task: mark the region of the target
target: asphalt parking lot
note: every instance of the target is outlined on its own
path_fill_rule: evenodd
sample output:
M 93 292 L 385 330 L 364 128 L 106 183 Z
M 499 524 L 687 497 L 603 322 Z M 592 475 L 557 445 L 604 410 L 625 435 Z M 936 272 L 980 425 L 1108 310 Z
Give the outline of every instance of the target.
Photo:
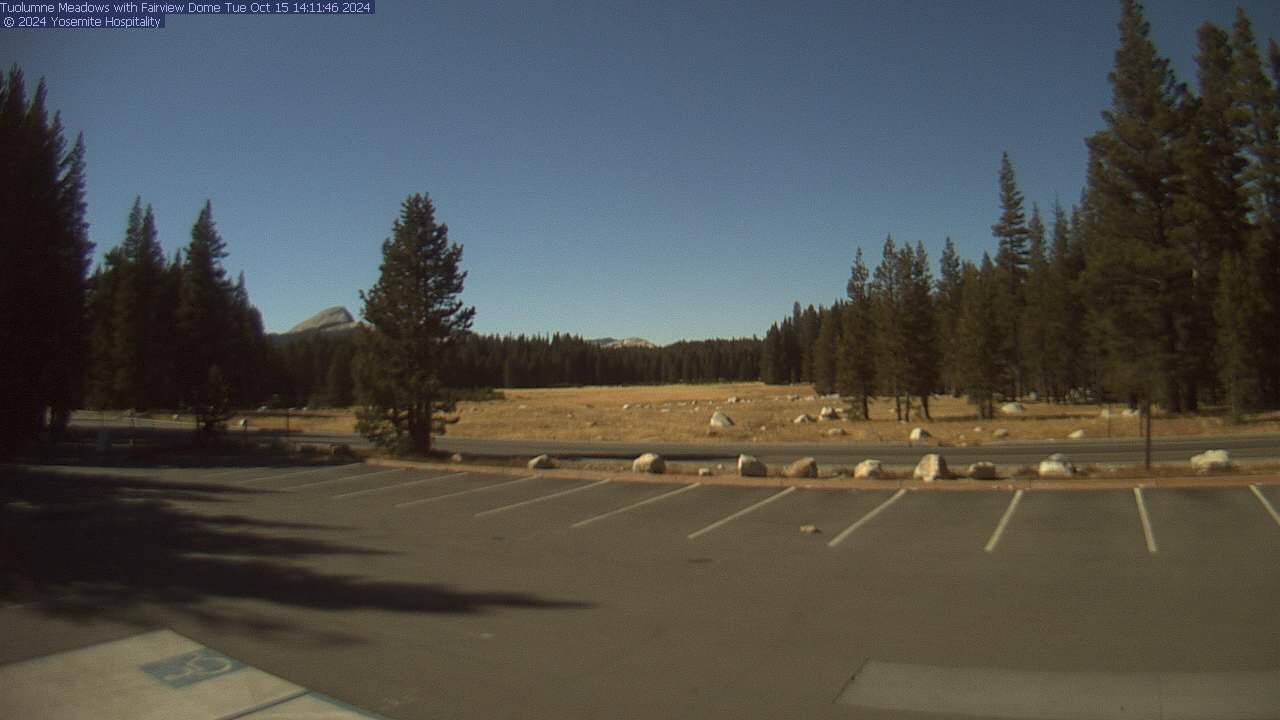
M 14 686 L 35 660 L 109 641 L 156 641 L 158 629 L 181 634 L 184 653 L 210 652 L 288 683 L 295 703 L 304 691 L 339 701 L 353 713 L 392 718 L 605 717 L 1082 717 L 1189 717 L 1209 706 L 1229 717 L 1280 718 L 1280 485 L 1204 489 L 984 492 L 862 491 L 648 484 L 405 469 L 350 465 L 264 467 L 2 468 L 4 582 L 0 609 L 0 717 L 68 717 L 55 689 Z M 1099 698 L 1100 709 L 1073 705 L 1072 696 Z

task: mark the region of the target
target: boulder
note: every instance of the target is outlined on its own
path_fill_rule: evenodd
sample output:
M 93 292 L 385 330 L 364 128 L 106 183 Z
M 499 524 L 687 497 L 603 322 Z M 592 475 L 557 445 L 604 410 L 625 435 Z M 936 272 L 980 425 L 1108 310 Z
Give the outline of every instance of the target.
M 938 479 L 946 479 L 951 477 L 944 458 L 940 454 L 931 453 L 922 457 L 913 472 L 913 478 L 922 480 L 926 482 L 932 482 Z
M 971 479 L 990 480 L 997 479 L 996 467 L 993 463 L 982 461 L 970 465 L 968 468 L 968 475 Z
M 879 479 L 882 475 L 882 465 L 881 461 L 874 459 L 868 459 L 862 461 L 855 467 L 853 475 L 855 479 Z
M 841 419 L 842 417 L 840 410 L 836 408 L 828 406 L 821 407 L 819 414 L 819 419 L 825 421 L 833 421 Z
M 553 469 L 555 465 L 552 459 L 546 454 L 542 454 L 531 459 L 527 464 L 528 469 Z
M 1141 415 L 1141 411 L 1139 409 L 1131 408 L 1127 408 L 1122 411 L 1122 416 L 1127 417 L 1137 417 Z
M 460 463 L 464 462 L 464 456 L 460 453 L 455 453 L 450 456 L 450 461 L 453 463 Z
M 1086 437 L 1086 431 L 1083 429 L 1077 429 L 1072 432 L 1068 435 L 1068 439 L 1082 439 Z
M 802 414 L 793 419 L 793 424 L 802 424 L 811 423 L 815 421 L 813 417 L 807 414 Z
M 735 426 L 733 420 L 722 412 L 718 411 L 713 414 L 710 420 L 710 426 L 714 428 L 727 428 Z
M 1109 408 L 1104 408 L 1099 414 L 1099 418 L 1108 418 L 1115 417 L 1120 415 L 1120 413 Z
M 655 453 L 645 453 L 634 460 L 632 466 L 632 471 L 638 473 L 644 473 L 661 474 L 665 473 L 665 461 L 661 456 Z
M 1025 407 L 1019 402 L 1007 402 L 1000 406 L 1001 413 L 1008 415 L 1021 415 L 1025 413 Z
M 746 455 L 740 455 L 737 462 L 738 474 L 743 477 L 763 477 L 767 475 L 767 466 L 754 456 Z
M 1009 431 L 1004 428 L 999 428 L 993 431 L 992 436 L 997 439 L 1006 439 L 1009 435 Z
M 1225 450 L 1210 450 L 1191 457 L 1190 462 L 1194 470 L 1198 473 L 1203 474 L 1212 472 L 1228 470 L 1232 467 L 1229 452 Z
M 1052 478 L 1071 477 L 1075 474 L 1075 469 L 1068 457 L 1060 453 L 1055 453 L 1039 463 L 1038 470 L 1039 477 L 1044 478 Z
M 789 478 L 816 478 L 818 475 L 818 465 L 815 458 L 809 457 L 804 457 L 788 465 L 783 474 Z
M 843 428 L 838 427 L 834 428 L 831 428 L 825 431 L 825 436 L 832 437 L 845 436 L 849 433 Z
M 739 398 L 735 396 L 729 396 L 726 401 L 727 404 L 736 404 L 740 402 Z
M 911 430 L 909 437 L 911 441 L 919 441 L 931 438 L 932 437 L 928 431 L 920 427 L 916 427 Z
M 815 525 L 811 524 L 808 524 L 800 526 L 799 531 L 803 534 L 820 534 L 821 530 Z
M 698 477 L 708 477 L 712 475 L 711 469 L 703 467 L 704 468 L 699 468 L 698 473 Z

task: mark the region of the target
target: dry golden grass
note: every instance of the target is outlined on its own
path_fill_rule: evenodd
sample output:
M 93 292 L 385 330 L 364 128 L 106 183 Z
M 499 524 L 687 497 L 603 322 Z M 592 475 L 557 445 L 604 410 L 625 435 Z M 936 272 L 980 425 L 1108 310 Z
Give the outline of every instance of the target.
M 938 395 L 931 399 L 932 422 L 919 419 L 914 408 L 909 424 L 895 421 L 893 399 L 879 399 L 872 404 L 870 422 L 846 420 L 795 425 L 792 420 L 803 413 L 816 418 L 823 406 L 844 407 L 840 400 L 816 398 L 810 385 L 770 386 L 761 383 L 528 389 L 503 389 L 504 400 L 458 403 L 457 423 L 449 427 L 449 435 L 459 437 L 601 441 L 691 442 L 745 441 L 756 442 L 905 442 L 912 427 L 923 427 L 942 444 L 969 445 L 998 442 L 991 434 L 1000 427 L 1008 431 L 1008 440 L 1064 438 L 1082 428 L 1088 438 L 1139 437 L 1138 418 L 1118 416 L 1122 406 L 1112 406 L 1117 417 L 1100 418 L 1102 406 L 1089 404 L 1070 405 L 1024 402 L 1026 414 L 979 421 L 975 409 L 964 400 Z M 1232 424 L 1219 415 L 1167 416 L 1157 413 L 1154 420 L 1155 436 L 1280 432 L 1280 412 L 1250 417 L 1248 423 Z M 291 429 L 321 432 L 351 432 L 355 424 L 351 411 L 333 410 L 290 415 Z M 249 421 L 253 427 L 284 429 L 284 414 L 254 414 Z M 712 431 L 708 420 L 717 409 L 728 414 L 736 426 Z M 825 433 L 840 427 L 848 434 L 832 437 Z

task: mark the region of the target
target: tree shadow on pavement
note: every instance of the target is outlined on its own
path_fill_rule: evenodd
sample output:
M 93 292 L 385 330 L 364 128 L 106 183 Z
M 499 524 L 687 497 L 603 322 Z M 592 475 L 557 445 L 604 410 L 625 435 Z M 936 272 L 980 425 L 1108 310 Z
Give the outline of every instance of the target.
M 580 609 L 590 605 L 515 592 L 470 592 L 438 584 L 382 580 L 377 578 L 320 572 L 304 564 L 310 558 L 337 555 L 384 555 L 389 553 L 300 535 L 342 529 L 325 526 L 273 522 L 232 514 L 207 514 L 175 504 L 229 501 L 268 491 L 209 484 L 175 483 L 109 474 L 60 474 L 56 469 L 0 467 L 0 604 L 34 603 L 41 612 L 77 620 L 110 619 L 139 624 L 142 606 L 156 604 L 183 612 L 209 625 L 234 622 L 262 631 L 280 630 L 278 622 L 220 615 L 208 600 L 251 600 L 324 611 L 367 609 L 412 613 L 479 613 L 501 608 Z

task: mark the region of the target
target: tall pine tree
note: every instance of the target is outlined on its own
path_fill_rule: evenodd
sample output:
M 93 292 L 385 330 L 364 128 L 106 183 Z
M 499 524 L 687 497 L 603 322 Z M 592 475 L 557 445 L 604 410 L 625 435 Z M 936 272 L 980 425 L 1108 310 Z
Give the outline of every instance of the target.
M 469 331 L 475 312 L 459 299 L 466 273 L 459 268 L 463 248 L 449 242 L 447 225 L 436 223 L 434 207 L 428 195 L 414 194 L 405 199 L 390 238 L 383 242 L 379 281 L 366 293 L 361 291 L 364 318 L 369 327 L 362 334 L 359 387 L 364 406 L 358 414 L 358 429 L 371 439 L 397 452 L 427 453 L 431 446 L 431 433 L 444 430 L 435 420 L 436 413 L 451 407 L 440 378 L 451 348 Z

